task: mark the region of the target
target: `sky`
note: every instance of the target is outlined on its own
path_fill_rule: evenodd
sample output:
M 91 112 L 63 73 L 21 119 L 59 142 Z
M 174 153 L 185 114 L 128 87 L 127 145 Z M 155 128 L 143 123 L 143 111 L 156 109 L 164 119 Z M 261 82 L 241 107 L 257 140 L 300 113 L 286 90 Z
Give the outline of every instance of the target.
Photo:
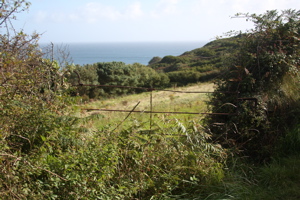
M 42 34 L 40 41 L 48 43 L 51 42 L 57 43 L 88 42 L 152 42 L 210 41 L 216 38 L 231 30 L 240 31 L 244 31 L 253 27 L 253 24 L 243 18 L 232 18 L 237 13 L 251 13 L 261 14 L 268 10 L 300 9 L 300 0 L 29 0 L 31 3 L 30 9 L 17 15 L 17 20 L 13 22 L 15 29 L 22 29 L 27 33 L 37 32 Z

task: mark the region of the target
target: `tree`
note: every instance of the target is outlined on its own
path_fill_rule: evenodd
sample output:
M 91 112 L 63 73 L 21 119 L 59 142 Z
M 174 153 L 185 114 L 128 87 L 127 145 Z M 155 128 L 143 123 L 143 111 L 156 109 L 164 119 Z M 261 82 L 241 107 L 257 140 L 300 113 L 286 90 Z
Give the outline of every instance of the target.
M 275 142 L 283 135 L 286 128 L 296 124 L 299 114 L 299 96 L 300 76 L 299 71 L 300 61 L 299 57 L 300 51 L 300 11 L 292 10 L 286 10 L 279 13 L 275 9 L 260 15 L 238 14 L 248 20 L 254 22 L 255 27 L 252 31 L 245 33 L 239 35 L 238 39 L 239 45 L 239 51 L 233 55 L 228 61 L 228 71 L 217 83 L 217 88 L 209 103 L 213 113 L 229 113 L 234 114 L 226 116 L 214 115 L 207 118 L 207 123 L 211 130 L 214 134 L 215 140 L 230 148 L 234 148 L 240 152 L 254 159 L 264 159 L 270 156 L 274 149 Z M 222 124 L 221 128 L 215 124 Z
M 98 81 L 101 85 L 123 86 L 126 86 L 137 87 L 138 83 L 138 77 L 139 75 L 140 74 L 136 73 L 136 68 L 131 65 L 126 65 L 125 63 L 121 62 L 109 62 L 105 63 L 97 63 L 97 67 Z M 108 87 L 103 89 L 106 90 L 104 91 L 114 94 L 125 94 L 130 93 L 134 91 L 133 89 L 125 88 L 112 88 Z
M 28 1 L 24 0 L 2 0 L 0 3 L 0 27 L 4 24 L 8 31 L 8 29 L 11 28 L 11 19 L 16 19 L 16 18 L 15 14 L 27 10 L 30 5 L 30 3 Z
M 77 85 L 82 84 L 91 85 L 93 86 L 86 86 L 82 87 L 82 86 L 77 87 L 75 92 L 77 95 L 77 93 L 81 96 L 87 96 L 87 97 L 92 99 L 99 98 L 100 95 L 104 95 L 104 92 L 102 88 L 96 87 L 96 85 L 99 85 L 98 79 L 97 68 L 97 64 L 91 64 L 93 65 L 76 66 L 72 71 L 68 77 L 69 82 L 73 85 L 79 86 Z
M 149 88 L 158 87 L 164 87 L 168 86 L 169 82 L 169 79 L 165 73 L 159 73 L 153 69 L 149 67 L 138 63 L 134 63 L 132 66 L 137 69 L 136 70 L 136 71 L 139 77 L 138 80 L 138 86 L 141 87 Z

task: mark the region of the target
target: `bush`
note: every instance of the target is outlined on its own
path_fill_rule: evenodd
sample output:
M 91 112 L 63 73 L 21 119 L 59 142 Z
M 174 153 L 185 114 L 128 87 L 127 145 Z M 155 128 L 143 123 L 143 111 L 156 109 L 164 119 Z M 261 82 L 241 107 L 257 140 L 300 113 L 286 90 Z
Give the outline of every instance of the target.
M 200 77 L 201 77 L 201 73 L 194 71 L 174 71 L 176 72 L 171 72 L 167 73 L 168 76 L 170 80 L 170 82 L 185 85 L 189 83 L 194 83 L 198 82 Z
M 153 57 L 148 63 L 149 65 L 157 63 L 161 61 L 163 59 L 161 57 L 155 56 L 157 57 Z
M 141 87 L 147 88 L 158 87 L 162 88 L 169 85 L 169 79 L 165 74 L 156 72 L 154 69 L 138 63 L 130 64 L 126 64 L 122 62 L 111 62 L 109 63 L 97 63 L 92 65 L 78 66 L 73 70 L 71 74 L 68 78 L 70 83 L 78 86 L 78 91 L 80 96 L 87 96 L 92 99 L 96 99 L 98 98 L 118 95 L 129 94 L 137 92 L 143 92 L 147 89 L 140 89 L 128 88 L 131 87 Z M 81 84 L 90 85 L 92 86 L 79 86 L 79 80 Z M 101 87 L 97 87 L 98 85 L 102 85 Z
M 189 59 L 185 57 L 171 56 L 166 56 L 159 62 L 162 63 L 172 64 L 177 63 L 185 63 L 189 61 Z
M 207 124 L 214 133 L 214 138 L 226 147 L 234 149 L 237 153 L 241 153 L 249 157 L 254 160 L 261 161 L 267 159 L 274 153 L 276 141 L 284 134 L 287 127 L 295 126 L 298 122 L 288 117 L 299 111 L 299 102 L 299 95 L 295 93 L 291 95 L 287 88 L 299 87 L 299 59 L 297 59 L 299 54 L 299 34 L 299 19 L 300 11 L 286 10 L 280 14 L 276 11 L 269 11 L 262 15 L 246 15 L 247 18 L 255 23 L 255 29 L 251 32 L 240 36 L 240 51 L 227 60 L 228 65 L 228 70 L 217 83 L 217 88 L 209 103 L 213 113 L 229 113 L 233 115 L 224 116 L 216 115 L 208 117 Z M 217 127 L 216 124 L 222 124 L 222 127 Z M 288 79 L 291 81 L 283 81 Z M 293 105 L 297 107 L 289 107 Z

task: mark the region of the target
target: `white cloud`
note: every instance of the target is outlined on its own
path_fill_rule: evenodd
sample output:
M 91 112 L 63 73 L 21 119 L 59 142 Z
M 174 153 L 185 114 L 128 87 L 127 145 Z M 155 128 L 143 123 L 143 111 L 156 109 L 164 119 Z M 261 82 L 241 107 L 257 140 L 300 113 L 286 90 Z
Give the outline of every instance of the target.
M 89 23 L 95 23 L 104 19 L 112 20 L 112 21 L 116 20 L 125 19 L 136 19 L 140 18 L 144 14 L 142 10 L 141 5 L 139 2 L 134 2 L 126 7 L 125 9 L 118 9 L 115 7 L 105 5 L 98 3 L 90 3 L 86 4 L 81 15 L 83 15 L 84 19 Z
M 36 23 L 41 23 L 52 22 L 56 23 L 75 22 L 83 22 L 92 24 L 100 21 L 107 20 L 111 21 L 122 20 L 133 20 L 141 18 L 144 14 L 140 2 L 135 2 L 131 4 L 124 8 L 119 8 L 112 6 L 106 5 L 96 2 L 91 2 L 86 4 L 79 8 L 70 10 L 64 12 L 60 11 L 55 11 L 51 13 L 44 11 L 40 11 L 36 14 L 35 19 Z
M 105 18 L 103 19 L 115 20 L 121 17 L 121 13 L 117 10 L 114 8 L 109 6 L 105 6 L 101 4 L 92 2 L 93 3 L 90 3 L 86 4 L 82 10 L 81 14 L 84 19 L 89 23 L 94 23 L 101 19 Z
M 67 19 L 67 15 L 61 12 L 59 12 L 51 14 L 51 18 L 53 22 L 58 23 L 65 22 L 69 19 Z
M 155 10 L 151 12 L 151 16 L 155 18 L 160 18 L 161 16 L 168 15 L 178 14 L 179 12 L 178 6 L 179 0 L 160 0 L 157 4 Z
M 271 5 L 275 5 L 273 0 L 263 0 L 265 1 L 257 0 L 242 0 L 244 1 L 238 0 L 233 0 L 231 3 L 230 8 L 234 13 L 232 14 L 239 13 L 254 13 L 260 14 L 257 12 L 264 12 L 274 6 Z M 276 4 L 278 5 L 278 1 Z
M 180 0 L 161 0 L 161 2 L 159 4 L 162 6 L 163 10 L 162 8 L 163 13 L 167 14 L 171 14 L 179 12 L 178 11 L 177 5 L 179 1 Z
M 132 5 L 128 6 L 128 7 L 125 13 L 125 16 L 130 18 L 132 19 L 136 19 L 140 18 L 144 14 L 141 8 L 141 4 L 138 2 L 133 3 Z
M 48 15 L 47 12 L 43 11 L 38 11 L 35 17 L 35 22 L 40 23 L 41 23 L 46 19 Z
M 178 38 L 192 40 L 207 38 L 216 36 L 231 30 L 245 30 L 250 28 L 254 25 L 244 19 L 231 19 L 230 17 L 239 12 L 254 13 L 261 14 L 270 9 L 284 10 L 289 8 L 296 9 L 300 7 L 300 0 L 113 0 L 109 1 L 99 0 L 72 0 L 72 4 L 66 1 L 56 0 L 51 1 L 45 0 L 36 4 L 33 2 L 42 0 L 32 0 L 33 4 L 32 11 L 36 11 L 30 16 L 30 20 L 34 19 L 33 23 L 27 23 L 26 26 L 34 27 L 34 30 L 38 28 L 41 32 L 48 31 L 48 33 L 63 30 L 74 37 L 80 34 L 80 38 L 88 38 L 85 40 L 101 40 L 98 38 L 115 38 L 118 40 L 139 40 L 136 38 L 145 38 L 145 40 L 169 40 Z M 19 22 L 21 28 L 25 23 Z M 56 37 L 61 40 L 59 32 Z M 72 30 L 77 30 L 72 33 L 68 33 Z M 78 31 L 79 26 L 83 28 Z M 65 37 L 69 40 L 72 39 Z
M 204 14 L 202 13 L 210 14 L 213 16 L 218 16 L 216 17 L 223 15 L 223 18 L 225 13 L 228 14 L 233 15 L 240 12 L 245 13 L 256 13 L 258 14 L 263 13 L 267 10 L 277 9 L 278 10 L 282 10 L 290 8 L 295 8 L 300 3 L 296 1 L 298 0 L 212 0 L 194 0 L 192 4 L 192 10 L 194 14 Z
M 68 15 L 68 19 L 70 19 L 72 21 L 78 21 L 80 19 L 79 16 L 73 13 L 72 13 Z

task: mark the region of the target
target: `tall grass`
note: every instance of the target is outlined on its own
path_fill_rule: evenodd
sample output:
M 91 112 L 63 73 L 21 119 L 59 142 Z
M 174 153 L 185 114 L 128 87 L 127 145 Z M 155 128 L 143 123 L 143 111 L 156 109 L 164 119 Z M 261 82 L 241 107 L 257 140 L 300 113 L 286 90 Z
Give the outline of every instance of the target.
M 84 108 L 98 108 L 131 109 L 135 106 L 137 101 L 146 102 L 136 109 L 149 109 L 149 92 L 135 95 L 97 101 L 73 107 L 73 116 L 60 116 L 50 134 L 41 138 L 41 145 L 32 154 L 22 157 L 10 156 L 4 163 L 3 172 L 0 176 L 0 192 L 2 199 L 42 199 L 46 197 L 50 199 L 129 199 L 154 199 L 183 199 L 187 200 L 206 199 L 299 199 L 299 171 L 298 167 L 300 158 L 296 156 L 280 159 L 274 159 L 273 163 L 263 166 L 254 166 L 231 156 L 230 152 L 212 141 L 211 134 L 201 126 L 203 115 L 189 115 L 155 114 L 136 113 L 100 112 L 86 112 Z M 152 93 L 153 97 L 153 110 L 166 111 L 174 109 L 179 111 L 206 112 L 205 101 L 208 97 L 203 94 L 188 94 L 157 91 Z M 292 144 L 295 153 L 299 143 L 295 140 L 299 135 L 299 127 L 283 140 L 288 144 Z M 186 90 L 204 87 L 213 88 L 212 84 L 203 84 L 179 89 Z
M 150 126 L 150 114 L 140 113 L 132 113 L 122 125 L 115 129 L 126 117 L 129 113 L 84 112 L 80 114 L 82 118 L 82 125 L 88 130 L 92 130 L 101 136 L 104 144 L 109 140 L 117 143 L 119 163 L 115 175 L 117 185 L 124 189 L 111 192 L 123 196 L 133 196 L 138 199 L 248 199 L 296 199 L 300 196 L 297 190 L 299 184 L 297 176 L 298 172 L 299 157 L 279 158 L 271 163 L 264 166 L 255 166 L 250 163 L 246 163 L 238 158 L 229 156 L 231 160 L 226 159 L 229 153 L 216 144 L 210 143 L 210 135 L 202 129 L 201 124 L 202 115 L 152 114 L 152 126 Z M 206 112 L 206 107 L 205 101 L 209 98 L 206 94 L 186 94 L 169 92 L 155 91 L 152 95 L 153 111 L 169 111 Z M 83 108 L 132 109 L 139 100 L 141 102 L 135 110 L 150 110 L 150 93 L 139 94 L 89 103 L 81 106 Z M 286 153 L 296 152 L 299 148 L 299 127 L 289 132 L 278 147 Z M 213 91 L 213 84 L 203 84 L 184 88 L 176 88 L 176 90 Z M 94 133 L 90 133 L 91 139 L 94 137 Z
M 223 164 L 228 154 L 218 145 L 210 142 L 210 136 L 201 125 L 202 115 L 188 115 L 154 114 L 135 113 L 103 112 L 87 112 L 83 109 L 93 108 L 122 109 L 132 109 L 135 103 L 141 101 L 136 110 L 150 110 L 150 93 L 144 93 L 129 96 L 92 102 L 79 106 L 84 110 L 79 114 L 80 108 L 75 114 L 79 119 L 78 129 L 80 137 L 84 144 L 77 148 L 89 151 L 84 154 L 87 160 L 91 159 L 97 164 L 99 169 L 106 171 L 102 176 L 101 180 L 103 181 L 101 198 L 106 199 L 112 198 L 117 199 L 167 199 L 188 198 L 200 194 L 204 196 L 209 195 L 203 186 L 218 184 L 224 177 Z M 152 93 L 153 111 L 179 111 L 202 112 L 206 110 L 205 101 L 208 95 L 202 94 L 190 94 L 156 91 Z M 202 84 L 184 88 L 175 88 L 179 90 L 210 91 L 214 88 L 212 84 Z M 96 160 L 91 158 L 95 151 L 90 146 L 96 147 L 104 159 Z M 82 165 L 88 161 L 81 160 L 82 155 L 74 153 L 72 157 L 79 159 Z

